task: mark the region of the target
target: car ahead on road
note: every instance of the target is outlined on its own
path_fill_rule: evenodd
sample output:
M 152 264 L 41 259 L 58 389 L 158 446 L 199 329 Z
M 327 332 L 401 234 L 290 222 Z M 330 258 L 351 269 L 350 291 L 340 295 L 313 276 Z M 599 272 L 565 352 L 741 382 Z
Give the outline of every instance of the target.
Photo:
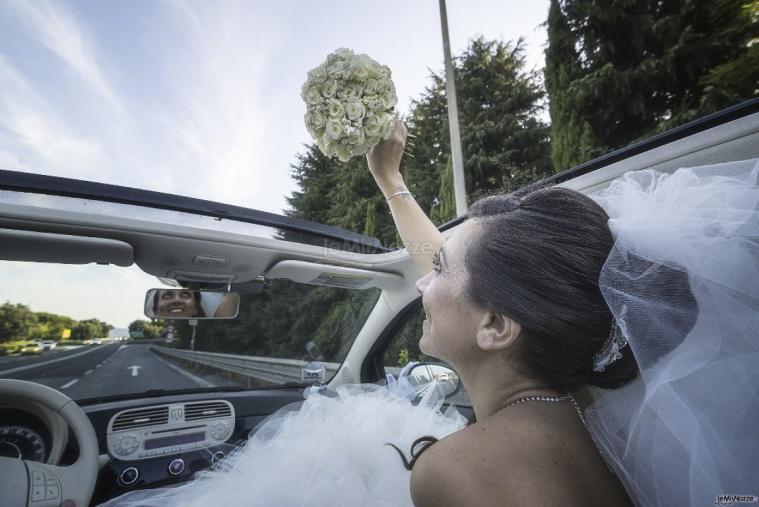
M 46 351 L 54 350 L 57 346 L 57 342 L 53 340 L 43 340 L 41 343 L 43 350 Z
M 37 354 L 41 353 L 44 349 L 42 342 L 37 340 L 29 340 L 22 343 L 18 349 L 19 353 L 24 354 Z
M 132 336 L 129 340 L 103 342 L 100 347 L 81 347 L 33 357 L 9 356 L 0 358 L 0 446 L 17 459 L 0 458 L 0 485 L 4 485 L 3 500 L 32 505 L 42 497 L 53 503 L 71 497 L 79 505 L 101 502 L 127 491 L 181 483 L 216 462 L 246 440 L 260 422 L 283 406 L 303 400 L 304 387 L 319 381 L 333 388 L 346 383 L 384 383 L 410 360 L 425 360 L 416 348 L 423 314 L 415 283 L 419 277 L 406 250 L 386 248 L 373 238 L 304 220 L 185 197 L 54 177 L 0 170 L 0 275 L 14 287 L 56 288 L 58 302 L 76 301 L 78 315 L 91 316 Z M 650 168 L 662 171 L 759 157 L 759 100 L 755 99 L 550 177 L 539 185 L 562 185 L 588 194 L 600 189 L 627 171 Z M 467 416 L 472 409 L 454 371 L 428 361 L 406 372 L 424 391 L 435 378 L 451 386 L 450 399 Z M 439 227 L 448 237 L 466 218 L 462 217 Z M 29 300 L 3 290 L 0 300 L 17 303 Z M 48 492 L 38 484 L 55 484 Z

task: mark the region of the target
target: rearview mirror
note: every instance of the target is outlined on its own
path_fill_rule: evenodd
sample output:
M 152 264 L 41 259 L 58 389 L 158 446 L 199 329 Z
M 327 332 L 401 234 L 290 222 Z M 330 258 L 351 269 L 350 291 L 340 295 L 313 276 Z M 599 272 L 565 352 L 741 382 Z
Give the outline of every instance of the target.
M 239 294 L 232 292 L 221 292 L 202 290 L 162 288 L 147 290 L 144 307 L 146 316 L 150 318 L 169 319 L 196 319 L 200 320 L 221 319 L 232 319 L 237 317 L 239 306 Z

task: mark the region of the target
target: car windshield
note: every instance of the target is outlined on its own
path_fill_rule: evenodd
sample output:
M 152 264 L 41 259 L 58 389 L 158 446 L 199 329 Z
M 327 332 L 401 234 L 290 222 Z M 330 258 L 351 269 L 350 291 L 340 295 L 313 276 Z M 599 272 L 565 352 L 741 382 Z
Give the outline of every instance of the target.
M 205 320 L 167 319 L 145 317 L 147 290 L 178 287 L 178 283 L 147 274 L 135 264 L 128 267 L 90 263 L 83 265 L 33 261 L 29 260 L 0 261 L 0 275 L 4 280 L 0 288 L 0 377 L 30 380 L 59 390 L 78 401 L 192 390 L 267 388 L 328 382 L 338 369 L 380 295 L 379 288 L 360 289 L 298 283 L 285 279 L 255 279 L 256 283 L 232 284 L 231 289 L 239 295 L 239 311 L 235 319 Z M 165 227 L 172 220 L 191 224 L 196 230 L 204 227 L 206 217 L 185 215 L 157 210 L 143 210 L 141 218 Z M 61 198 L 3 193 L 4 203 L 36 202 L 36 209 L 50 211 L 54 205 L 63 209 Z M 208 220 L 215 228 L 266 238 L 266 227 Z M 227 287 L 216 287 L 199 300 L 206 315 L 214 314 L 209 305 L 224 298 Z M 107 216 L 108 203 L 85 203 L 101 216 Z M 161 259 L 183 255 L 176 250 Z M 74 198 L 67 204 L 75 210 Z

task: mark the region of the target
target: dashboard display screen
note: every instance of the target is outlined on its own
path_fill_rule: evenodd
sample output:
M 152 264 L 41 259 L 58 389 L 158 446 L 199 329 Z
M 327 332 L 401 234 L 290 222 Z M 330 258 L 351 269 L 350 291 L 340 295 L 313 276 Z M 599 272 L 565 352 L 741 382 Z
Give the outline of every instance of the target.
M 145 441 L 144 448 L 146 450 L 179 445 L 205 440 L 205 432 L 197 432 L 188 434 L 178 435 L 160 438 Z

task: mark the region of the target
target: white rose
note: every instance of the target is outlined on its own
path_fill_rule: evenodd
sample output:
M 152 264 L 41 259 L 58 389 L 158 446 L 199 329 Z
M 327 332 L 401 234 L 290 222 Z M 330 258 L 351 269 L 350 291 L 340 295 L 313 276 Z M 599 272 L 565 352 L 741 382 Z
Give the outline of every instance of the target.
M 363 88 L 363 92 L 367 95 L 376 95 L 378 91 L 378 87 L 379 83 L 376 79 L 369 78 L 366 82 Z
M 307 123 L 315 128 L 321 128 L 324 124 L 324 118 L 323 114 L 319 111 L 313 111 L 307 114 Z
M 359 84 L 354 82 L 347 85 L 346 92 L 348 97 L 360 97 L 363 92 L 363 87 Z
M 367 119 L 364 124 L 364 129 L 366 137 L 369 138 L 378 137 L 380 133 L 381 127 L 380 123 L 377 117 L 375 116 Z
M 378 70 L 378 74 L 381 79 L 386 79 L 390 78 L 391 74 L 389 67 L 385 65 L 381 65 Z
M 338 157 L 340 161 L 344 162 L 348 162 L 352 155 L 352 151 L 350 146 L 346 144 L 338 144 L 335 150 Z
M 366 139 L 366 143 L 369 147 L 374 146 L 380 142 L 381 138 L 379 135 L 373 136 L 369 136 L 367 135 Z
M 370 60 L 367 64 L 368 73 L 368 77 L 376 79 L 380 78 L 380 66 L 376 61 Z
M 309 87 L 304 98 L 307 104 L 312 104 L 310 105 L 321 103 L 322 99 L 320 91 L 317 87 L 313 86 Z
M 327 74 L 329 78 L 334 79 L 341 79 L 345 78 L 345 64 L 341 61 L 337 60 L 327 65 Z
M 369 96 L 364 96 L 361 100 L 369 111 L 377 110 L 379 103 L 379 97 L 375 95 Z
M 340 119 L 345 115 L 343 104 L 338 100 L 333 99 L 328 102 L 327 107 L 328 113 L 331 118 Z
M 345 59 L 349 59 L 353 58 L 355 54 L 351 49 L 345 48 L 338 48 L 334 53 L 337 57 Z
M 365 81 L 369 76 L 369 71 L 368 67 L 361 62 L 355 62 L 352 67 L 351 78 L 358 81 Z
M 321 65 L 307 72 L 307 76 L 310 81 L 318 82 L 326 79 L 327 75 L 326 70 L 323 65 Z
M 386 92 L 381 95 L 382 104 L 385 109 L 389 109 L 397 104 L 397 96 L 390 92 Z
M 380 85 L 378 94 L 381 96 L 386 94 L 393 95 L 397 95 L 395 88 L 391 80 L 383 80 Z
M 350 120 L 359 120 L 363 118 L 365 114 L 365 107 L 361 100 L 355 97 L 352 97 L 348 99 L 346 106 L 346 114 Z
M 336 80 L 332 79 L 328 79 L 328 80 L 324 82 L 323 86 L 321 88 L 321 93 L 325 98 L 329 98 L 333 97 L 337 89 L 338 85 Z
M 319 139 L 318 144 L 323 154 L 330 157 L 334 154 L 334 142 L 326 133 Z
M 346 138 L 345 138 L 348 144 L 353 145 L 357 144 L 359 141 L 360 134 L 358 133 L 363 131 L 363 129 L 353 129 L 347 134 Z
M 326 121 L 325 133 L 331 140 L 335 140 L 339 139 L 343 134 L 343 129 L 341 124 L 339 120 L 334 119 L 330 119 Z
M 379 118 L 380 128 L 380 136 L 384 139 L 388 139 L 392 132 L 394 128 L 394 119 L 391 114 L 386 113 L 382 113 Z

